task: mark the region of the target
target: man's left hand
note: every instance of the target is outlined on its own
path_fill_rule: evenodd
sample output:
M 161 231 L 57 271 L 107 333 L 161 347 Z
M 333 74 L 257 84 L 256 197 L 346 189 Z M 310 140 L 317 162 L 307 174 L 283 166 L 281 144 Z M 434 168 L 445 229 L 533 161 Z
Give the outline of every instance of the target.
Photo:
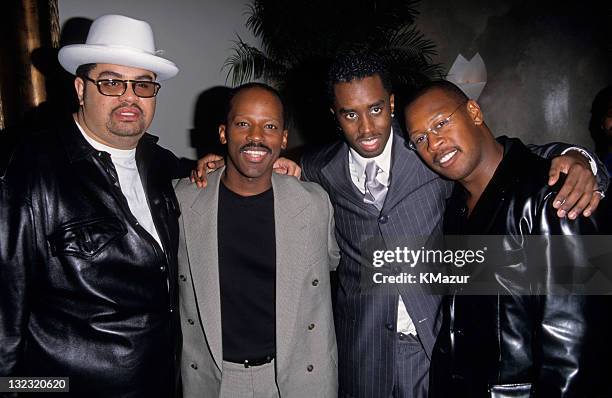
M 588 218 L 597 207 L 601 199 L 601 195 L 594 191 L 598 188 L 596 179 L 591 170 L 588 160 L 582 155 L 576 151 L 569 151 L 564 155 L 553 158 L 549 174 L 549 178 L 548 185 L 553 185 L 558 181 L 560 173 L 566 173 L 567 177 L 564 184 L 554 200 L 553 207 L 559 210 L 557 212 L 558 217 L 563 218 L 567 215 L 568 219 L 575 219 L 581 214 Z

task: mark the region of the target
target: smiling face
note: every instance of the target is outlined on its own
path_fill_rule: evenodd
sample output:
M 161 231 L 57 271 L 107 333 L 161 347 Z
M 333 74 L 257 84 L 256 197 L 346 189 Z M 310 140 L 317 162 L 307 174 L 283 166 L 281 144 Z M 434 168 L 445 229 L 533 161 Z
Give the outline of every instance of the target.
M 219 127 L 219 132 L 221 143 L 226 144 L 228 149 L 227 168 L 224 181 L 227 187 L 239 194 L 256 194 L 264 191 L 270 187 L 273 164 L 287 144 L 287 131 L 284 127 L 283 112 L 283 106 L 279 98 L 271 92 L 259 87 L 252 87 L 240 91 L 232 98 L 226 124 Z
M 118 97 L 102 95 L 93 82 L 77 77 L 74 84 L 77 92 L 80 108 L 76 115 L 78 122 L 88 135 L 97 141 L 114 148 L 123 149 L 130 149 L 136 147 L 137 143 L 151 123 L 154 115 L 156 103 L 155 97 L 149 98 L 141 98 L 135 95 L 130 83 L 124 94 Z M 142 69 L 110 64 L 98 64 L 87 76 L 93 80 L 108 79 L 155 81 L 155 76 L 152 72 Z
M 410 138 L 413 142 L 418 141 L 428 129 L 437 129 L 438 135 L 428 131 L 427 139 L 417 146 L 418 153 L 428 166 L 438 173 L 452 180 L 463 181 L 469 180 L 483 160 L 483 142 L 490 139 L 484 132 L 488 131 L 485 127 L 480 109 L 477 103 L 472 100 L 463 103 L 439 89 L 434 89 L 427 92 L 408 105 L 405 114 L 406 127 Z M 446 120 L 451 115 L 450 119 Z
M 383 85 L 382 81 L 378 75 L 374 75 L 360 79 L 356 79 L 349 82 L 342 82 L 334 84 L 334 101 L 332 111 L 341 127 L 345 138 L 350 147 L 357 151 L 360 155 L 366 158 L 376 157 L 382 153 L 390 136 L 392 119 L 391 115 L 394 108 L 394 96 L 387 92 Z

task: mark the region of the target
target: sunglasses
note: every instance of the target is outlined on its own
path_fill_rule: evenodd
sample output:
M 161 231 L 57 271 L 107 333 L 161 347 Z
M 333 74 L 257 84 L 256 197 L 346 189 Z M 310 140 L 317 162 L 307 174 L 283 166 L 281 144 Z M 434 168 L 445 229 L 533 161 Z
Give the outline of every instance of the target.
M 96 85 L 100 94 L 107 96 L 121 96 L 126 92 L 128 83 L 131 83 L 134 94 L 139 97 L 144 98 L 150 98 L 156 96 L 161 86 L 159 83 L 151 81 L 125 80 L 115 79 L 104 79 L 94 80 L 87 76 L 81 76 L 86 80 L 90 81 Z

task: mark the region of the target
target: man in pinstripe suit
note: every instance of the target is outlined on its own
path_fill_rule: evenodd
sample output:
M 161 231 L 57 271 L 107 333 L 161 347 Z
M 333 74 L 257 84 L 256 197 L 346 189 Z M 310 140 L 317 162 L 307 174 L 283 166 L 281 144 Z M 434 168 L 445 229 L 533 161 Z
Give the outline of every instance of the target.
M 386 250 L 406 245 L 405 238 L 413 236 L 435 237 L 440 234 L 445 202 L 451 191 L 451 183 L 440 178 L 422 163 L 415 152 L 408 149 L 406 141 L 399 128 L 392 126 L 394 102 L 388 75 L 383 65 L 374 56 L 340 56 L 334 63 L 329 74 L 330 96 L 333 100 L 332 109 L 346 139 L 302 158 L 303 179 L 317 182 L 326 189 L 334 206 L 337 238 L 342 254 L 337 274 L 338 284 L 335 296 L 335 320 L 338 343 L 339 397 L 427 397 L 429 361 L 440 321 L 440 297 L 423 291 L 413 285 L 373 286 L 367 281 L 372 263 L 371 248 Z M 577 155 L 557 162 L 573 162 L 573 174 L 585 179 L 593 179 L 588 163 Z M 570 194 L 564 186 L 564 211 L 571 209 L 576 202 L 583 209 L 593 195 Z

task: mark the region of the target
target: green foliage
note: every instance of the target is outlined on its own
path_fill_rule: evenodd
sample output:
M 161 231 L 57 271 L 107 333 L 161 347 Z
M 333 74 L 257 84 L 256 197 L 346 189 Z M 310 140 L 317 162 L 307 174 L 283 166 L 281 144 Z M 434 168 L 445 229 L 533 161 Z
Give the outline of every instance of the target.
M 339 51 L 363 50 L 377 52 L 387 62 L 400 84 L 413 85 L 430 78 L 440 76 L 440 65 L 432 63 L 432 58 L 436 53 L 434 43 L 423 36 L 414 25 L 418 13 L 416 0 L 392 0 L 382 1 L 360 0 L 298 0 L 290 1 L 268 0 L 254 0 L 249 7 L 246 25 L 261 42 L 261 50 L 245 42 L 238 36 L 232 54 L 223 65 L 228 71 L 227 77 L 233 86 L 256 79 L 262 79 L 282 88 L 286 83 L 286 76 L 293 70 L 305 64 L 324 63 L 330 59 Z
M 247 13 L 248 17 L 246 25 L 260 41 L 260 46 L 256 47 L 237 38 L 231 55 L 223 65 L 227 70 L 227 81 L 234 85 L 260 79 L 281 90 L 290 115 L 292 130 L 296 130 L 307 145 L 318 145 L 339 138 L 337 127 L 329 111 L 325 83 L 329 63 L 338 52 L 376 52 L 387 64 L 394 79 L 394 91 L 397 99 L 405 92 L 432 78 L 440 78 L 440 66 L 431 61 L 436 52 L 434 43 L 423 36 L 414 25 L 418 15 L 417 0 L 252 0 Z

